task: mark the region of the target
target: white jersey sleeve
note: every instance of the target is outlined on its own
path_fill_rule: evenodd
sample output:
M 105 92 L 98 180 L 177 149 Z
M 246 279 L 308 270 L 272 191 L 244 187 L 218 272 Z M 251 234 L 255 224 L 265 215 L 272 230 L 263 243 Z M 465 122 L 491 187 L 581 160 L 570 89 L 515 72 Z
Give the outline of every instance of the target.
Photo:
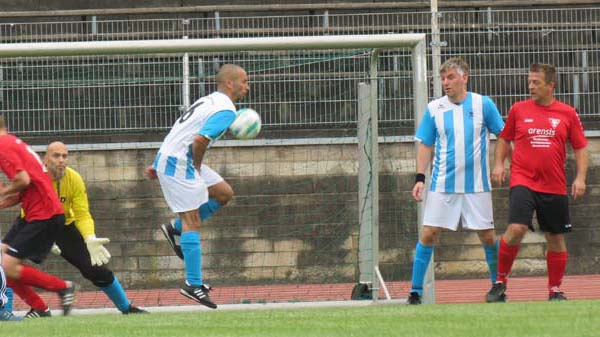
M 164 140 L 156 157 L 153 165 L 156 170 L 168 176 L 189 179 L 193 179 L 197 173 L 195 171 L 192 160 L 191 145 L 195 136 L 198 135 L 201 130 L 211 116 L 220 111 L 226 110 L 237 111 L 230 98 L 224 94 L 219 92 L 215 92 L 198 100 L 173 124 L 170 131 Z M 210 144 L 215 143 L 213 139 Z

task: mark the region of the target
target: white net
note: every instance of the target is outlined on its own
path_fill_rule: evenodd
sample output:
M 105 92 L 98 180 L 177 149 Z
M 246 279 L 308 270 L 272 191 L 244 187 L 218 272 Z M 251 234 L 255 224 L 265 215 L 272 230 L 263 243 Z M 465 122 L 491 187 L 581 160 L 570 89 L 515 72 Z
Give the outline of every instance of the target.
M 226 179 L 235 191 L 234 200 L 202 225 L 203 278 L 216 287 L 210 296 L 218 303 L 304 301 L 349 299 L 353 285 L 359 280 L 359 214 L 362 210 L 358 188 L 359 149 L 357 143 L 358 83 L 377 83 L 381 142 L 379 161 L 380 189 L 379 266 L 394 296 L 405 292 L 412 248 L 416 235 L 416 206 L 408 201 L 414 162 L 411 138 L 402 136 L 413 129 L 414 83 L 411 49 L 388 49 L 379 54 L 377 79 L 372 77 L 373 48 L 292 50 L 191 53 L 182 58 L 182 54 L 87 56 L 24 57 L 2 59 L 3 106 L 10 130 L 38 144 L 60 139 L 71 145 L 70 166 L 80 172 L 87 184 L 91 210 L 96 222 L 98 236 L 112 238 L 108 247 L 113 256 L 109 266 L 124 285 L 133 301 L 141 306 L 191 304 L 176 292 L 184 280 L 183 263 L 173 254 L 158 227 L 172 218 L 156 182 L 144 180 L 143 169 L 152 162 L 160 140 L 184 109 L 185 93 L 189 92 L 191 102 L 215 89 L 214 76 L 221 63 L 234 63 L 245 67 L 250 77 L 250 96 L 237 107 L 250 107 L 261 113 L 264 131 L 253 141 L 223 140 L 207 153 L 205 162 Z M 84 287 L 79 307 L 111 307 L 110 302 L 65 261 L 53 256 L 43 265 L 43 269 L 79 283 Z M 2 211 L 2 225 L 5 232 L 16 210 Z M 129 142 L 134 132 L 141 132 L 144 142 Z

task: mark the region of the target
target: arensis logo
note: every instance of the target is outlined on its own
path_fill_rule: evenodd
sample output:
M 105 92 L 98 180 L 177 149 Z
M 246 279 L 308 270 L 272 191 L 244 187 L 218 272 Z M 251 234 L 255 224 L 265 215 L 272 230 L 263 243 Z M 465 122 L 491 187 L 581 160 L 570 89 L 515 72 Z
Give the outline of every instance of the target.
M 559 125 L 560 121 L 560 119 L 554 118 L 549 118 L 549 120 L 551 124 L 554 129 Z
M 544 129 L 534 128 L 530 128 L 529 127 L 528 132 L 529 135 L 542 136 L 554 137 L 556 133 L 556 130 L 552 129 Z

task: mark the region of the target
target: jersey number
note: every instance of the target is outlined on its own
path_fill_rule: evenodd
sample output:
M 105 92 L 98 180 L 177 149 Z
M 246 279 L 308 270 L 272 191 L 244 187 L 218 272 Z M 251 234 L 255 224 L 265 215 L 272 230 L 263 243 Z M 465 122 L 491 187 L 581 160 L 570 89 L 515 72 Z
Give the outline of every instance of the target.
M 178 123 L 182 123 L 189 119 L 194 112 L 196 108 L 203 104 L 204 102 L 205 101 L 200 101 L 193 105 L 187 110 L 181 116 L 178 121 L 180 122 Z

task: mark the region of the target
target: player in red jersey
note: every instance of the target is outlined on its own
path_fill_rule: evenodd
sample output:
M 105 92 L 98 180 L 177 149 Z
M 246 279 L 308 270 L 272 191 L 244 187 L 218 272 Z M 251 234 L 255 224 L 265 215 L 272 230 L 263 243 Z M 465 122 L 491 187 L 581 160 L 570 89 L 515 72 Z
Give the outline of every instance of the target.
M 25 212 L 25 218 L 18 217 L 3 240 L 2 247 L 2 266 L 8 279 L 8 284 L 22 299 L 30 296 L 34 287 L 58 293 L 60 297 L 64 315 L 68 315 L 74 300 L 75 287 L 73 283 L 45 273 L 28 265 L 23 264 L 24 258 L 40 264 L 50 251 L 55 241 L 57 235 L 64 225 L 65 218 L 61 203 L 52 187 L 51 179 L 43 163 L 37 154 L 23 141 L 7 132 L 4 118 L 0 115 L 0 170 L 9 178 L 9 184 L 0 184 L 0 208 L 6 208 L 21 203 L 21 207 Z
M 571 224 L 569 215 L 567 185 L 565 168 L 566 154 L 566 142 L 570 142 L 575 154 L 576 174 L 570 193 L 574 200 L 584 195 L 586 188 L 586 175 L 588 163 L 587 142 L 579 117 L 574 108 L 555 99 L 554 94 L 557 78 L 555 66 L 545 64 L 531 64 L 528 76 L 528 83 L 531 99 L 515 103 L 510 109 L 505 126 L 498 139 L 495 152 L 495 167 L 492 173 L 492 179 L 500 185 L 505 179 L 504 163 L 510 148 L 510 142 L 514 142 L 510 179 L 509 226 L 500 241 L 498 256 L 498 269 L 497 282 L 486 296 L 486 302 L 499 302 L 504 295 L 508 276 L 519 250 L 520 243 L 529 229 L 533 230 L 532 219 L 535 211 L 540 229 L 544 232 L 547 243 L 547 259 L 549 300 L 567 300 L 560 288 L 568 257 L 564 234 L 571 231 Z

